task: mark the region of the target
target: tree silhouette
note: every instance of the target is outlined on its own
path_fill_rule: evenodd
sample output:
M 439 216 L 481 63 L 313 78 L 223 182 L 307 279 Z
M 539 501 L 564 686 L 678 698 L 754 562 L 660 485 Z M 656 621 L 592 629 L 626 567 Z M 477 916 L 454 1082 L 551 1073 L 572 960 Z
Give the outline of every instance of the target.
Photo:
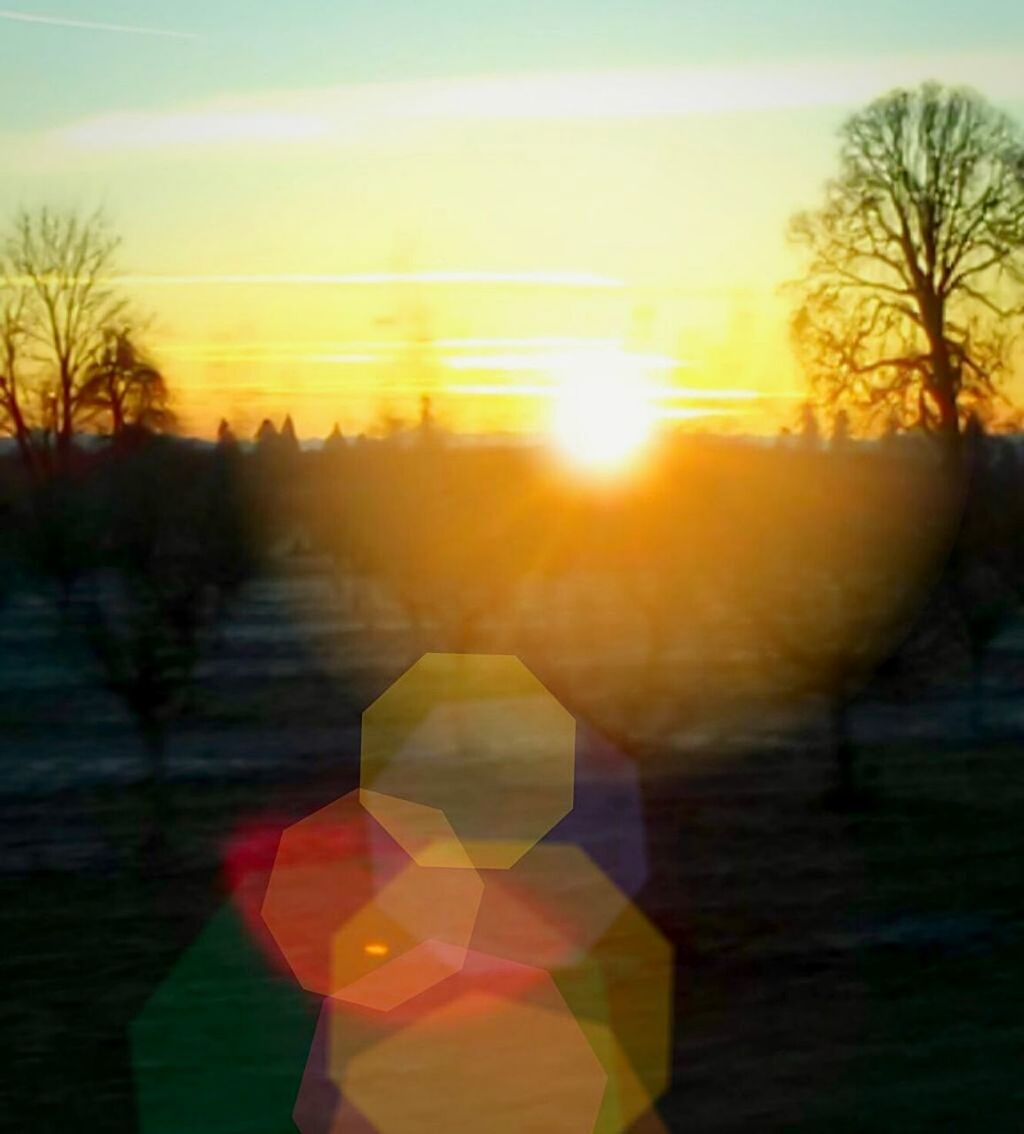
M 288 457 L 295 457 L 300 452 L 300 445 L 290 413 L 284 419 L 281 430 L 278 436 L 278 441 L 280 452 Z
M 844 808 L 861 800 L 856 748 L 851 734 L 849 712 L 854 697 L 909 630 L 932 584 L 933 566 L 948 542 L 949 521 L 943 508 L 941 484 L 902 462 L 852 447 L 835 451 L 776 453 L 774 469 L 764 468 L 761 501 L 743 513 L 741 569 L 730 580 L 730 606 L 748 627 L 747 641 L 751 657 L 759 660 L 766 678 L 796 700 L 818 699 L 824 708 L 835 780 L 829 799 Z M 908 516 L 924 516 L 923 521 L 908 529 Z
M 86 644 L 104 683 L 129 710 L 144 746 L 151 810 L 149 838 L 157 844 L 164 838 L 168 819 L 165 747 L 168 723 L 182 707 L 202 652 L 216 645 L 219 627 L 231 600 L 253 570 L 254 561 L 248 528 L 241 513 L 236 454 L 228 450 L 205 452 L 172 439 L 130 430 L 129 444 L 104 451 L 89 476 L 74 483 L 77 510 L 93 517 L 93 551 L 76 584 L 70 623 Z
M 821 434 L 816 411 L 811 403 L 806 403 L 801 407 L 800 422 L 800 438 L 802 447 L 808 450 L 816 450 L 821 445 Z
M 936 599 L 952 608 L 968 653 L 971 669 L 971 722 L 976 735 L 983 736 L 986 730 L 983 673 L 985 658 L 992 641 L 1019 610 L 1023 590 L 1019 556 L 1024 530 L 1021 511 L 1021 476 L 1012 442 L 1004 438 L 987 436 L 979 420 L 971 418 L 965 432 L 972 473 L 957 538 L 946 561 Z
M 833 422 L 832 433 L 829 444 L 832 449 L 840 449 L 846 446 L 850 440 L 850 422 L 848 412 L 844 409 L 840 409 L 836 414 Z
M 323 447 L 325 451 L 333 453 L 343 453 L 347 447 L 347 442 L 336 421 L 331 432 L 325 440 Z
M 85 414 L 91 414 L 101 425 L 105 418 L 113 435 L 118 437 L 128 426 L 137 426 L 152 432 L 166 432 L 174 426 L 174 418 L 168 406 L 169 392 L 164 377 L 154 365 L 145 359 L 133 343 L 129 328 L 119 331 L 107 330 L 102 353 L 87 369 L 80 395 Z
M 264 418 L 255 435 L 254 439 L 259 451 L 269 450 L 273 448 L 278 438 L 278 434 L 276 428 L 273 423 L 269 418 Z
M 1022 137 L 1015 123 L 971 91 L 926 84 L 915 91 L 896 90 L 851 116 L 841 128 L 840 172 L 826 186 L 824 204 L 815 211 L 799 213 L 791 222 L 790 237 L 810 255 L 806 276 L 794 285 L 799 300 L 792 325 L 795 343 L 817 394 L 832 409 L 845 407 L 873 419 L 894 413 L 903 426 L 917 425 L 955 445 L 968 412 L 990 405 L 1007 370 L 1013 316 L 1020 314 L 1024 268 L 1024 180 L 1021 176 Z
M 97 369 L 110 349 L 110 329 L 122 324 L 127 304 L 110 283 L 118 242 L 99 213 L 83 219 L 75 213 L 60 214 L 45 208 L 37 212 L 20 211 L 8 238 L 0 246 L 0 429 L 14 435 L 27 468 L 36 474 L 67 468 L 75 434 L 95 421 L 98 408 L 97 397 L 105 385 L 97 380 Z M 136 393 L 152 384 L 135 382 Z

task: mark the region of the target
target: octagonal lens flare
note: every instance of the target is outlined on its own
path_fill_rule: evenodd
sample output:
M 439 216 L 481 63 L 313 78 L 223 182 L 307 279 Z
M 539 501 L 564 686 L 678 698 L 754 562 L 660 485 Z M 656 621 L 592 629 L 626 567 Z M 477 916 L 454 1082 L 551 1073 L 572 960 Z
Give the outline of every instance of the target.
M 355 791 L 287 828 L 282 834 L 262 905 L 262 918 L 299 983 L 308 990 L 386 1012 L 459 970 L 464 959 L 482 893 L 480 877 L 471 868 L 455 871 L 418 866 L 360 805 Z
M 364 805 L 420 865 L 456 866 L 462 849 L 475 868 L 507 869 L 540 840 L 572 808 L 575 749 L 575 721 L 518 658 L 500 655 L 426 654 L 367 709 L 363 716 L 361 778 Z M 440 813 L 452 830 L 447 834 L 429 809 Z M 402 802 L 381 802 L 380 795 Z
M 560 1134 L 592 1134 L 606 1089 L 606 1075 L 591 1046 L 548 973 L 471 953 L 462 972 L 395 1015 L 362 1014 L 336 1002 L 325 1002 L 293 1117 L 303 1134 L 371 1130 L 381 1134 L 479 1134 L 517 1134 L 528 1129 Z

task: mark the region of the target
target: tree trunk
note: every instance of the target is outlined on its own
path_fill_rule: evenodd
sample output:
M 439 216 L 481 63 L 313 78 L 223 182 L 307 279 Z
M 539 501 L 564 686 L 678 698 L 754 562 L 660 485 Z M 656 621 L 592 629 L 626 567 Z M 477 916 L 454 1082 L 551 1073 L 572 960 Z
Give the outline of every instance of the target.
M 124 430 L 125 426 L 125 417 L 122 400 L 115 387 L 110 391 L 111 413 L 111 426 L 113 436 L 120 437 Z
M 57 430 L 57 457 L 58 469 L 63 473 L 67 473 L 70 467 L 73 431 L 72 393 L 70 377 L 62 374 L 60 412 Z
M 14 434 L 20 458 L 31 483 L 34 487 L 39 482 L 39 471 L 30 431 L 22 413 L 16 397 L 12 394 L 11 398 L 7 407 L 14 427 Z
M 984 650 L 973 649 L 971 653 L 970 725 L 972 733 L 976 739 L 983 739 L 986 732 L 986 718 L 984 700 L 983 672 Z
M 145 750 L 147 767 L 146 786 L 146 814 L 143 820 L 143 834 L 141 851 L 144 864 L 151 867 L 158 867 L 165 863 L 170 816 L 166 767 L 165 732 L 162 724 L 156 716 L 146 713 L 140 717 L 140 730 Z
M 929 377 L 925 380 L 924 387 L 939 412 L 939 436 L 947 459 L 958 456 L 960 435 L 958 405 L 960 378 L 957 365 L 951 356 L 947 335 L 945 306 L 942 299 L 929 290 L 920 296 L 918 304 L 929 345 L 931 372 Z
M 836 781 L 835 792 L 837 800 L 843 804 L 851 804 L 857 796 L 857 785 L 855 761 L 855 752 L 849 728 L 849 703 L 844 693 L 840 691 L 833 694 L 829 706 L 829 720 L 830 740 L 835 766 Z

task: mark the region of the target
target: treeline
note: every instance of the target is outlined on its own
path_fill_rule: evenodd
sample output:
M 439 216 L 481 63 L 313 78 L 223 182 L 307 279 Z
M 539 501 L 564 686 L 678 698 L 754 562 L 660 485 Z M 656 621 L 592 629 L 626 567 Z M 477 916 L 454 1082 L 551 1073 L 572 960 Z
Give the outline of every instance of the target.
M 413 654 L 428 650 L 517 652 L 567 698 L 614 732 L 663 729 L 741 706 L 815 697 L 827 705 L 840 775 L 853 782 L 845 714 L 850 701 L 879 668 L 921 685 L 979 672 L 986 644 L 1017 607 L 1024 582 L 1024 460 L 1014 438 L 986 435 L 974 419 L 963 438 L 964 477 L 953 492 L 941 453 L 919 437 L 898 435 L 870 444 L 841 436 L 828 445 L 811 435 L 766 443 L 675 435 L 654 448 L 642 472 L 614 483 L 571 478 L 542 447 L 447 443 L 443 433 L 414 431 L 387 441 L 336 442 L 311 452 L 267 435 L 244 460 L 248 516 L 257 517 L 263 553 L 283 557 L 296 550 L 327 558 L 338 584 L 340 602 L 372 642 L 381 610 L 398 611 Z
M 541 447 L 460 444 L 435 431 L 305 450 L 274 432 L 243 448 L 226 429 L 215 446 L 175 439 L 139 429 L 79 450 L 65 474 L 38 486 L 13 451 L 0 461 L 0 503 L 4 531 L 2 589 L 8 599 L 18 589 L 48 594 L 103 682 L 120 697 L 139 727 L 156 786 L 164 775 L 164 740 L 203 653 L 214 648 L 233 599 L 256 573 L 290 571 L 297 555 L 315 559 L 337 582 L 336 608 L 358 635 L 364 657 L 398 632 L 411 659 L 426 650 L 505 652 L 520 655 L 567 703 L 615 735 L 663 736 L 700 722 L 782 703 L 817 701 L 827 712 L 840 790 L 856 792 L 856 768 L 845 713 L 861 687 L 880 672 L 918 686 L 979 672 L 986 644 L 1018 607 L 1024 576 L 1024 463 L 1015 440 L 968 431 L 971 475 L 964 500 L 950 499 L 935 450 L 909 437 L 826 445 L 800 438 L 768 443 L 675 435 L 655 448 L 642 474 L 612 484 L 570 478 Z

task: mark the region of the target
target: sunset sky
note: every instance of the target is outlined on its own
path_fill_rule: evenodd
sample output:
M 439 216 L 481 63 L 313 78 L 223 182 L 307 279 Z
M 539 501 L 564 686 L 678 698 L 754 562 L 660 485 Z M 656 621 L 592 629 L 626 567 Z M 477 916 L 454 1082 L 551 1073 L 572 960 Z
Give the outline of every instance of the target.
M 186 428 L 209 435 L 223 414 L 249 434 L 263 417 L 291 411 L 303 436 L 368 429 L 383 412 L 411 413 L 421 389 L 431 392 L 442 420 L 468 430 L 541 425 L 552 381 L 594 358 L 627 359 L 649 384 L 660 417 L 753 428 L 790 413 L 801 387 L 788 356 L 777 285 L 794 270 L 783 236 L 788 215 L 815 201 L 836 160 L 835 128 L 851 109 L 885 90 L 929 78 L 968 83 L 1024 118 L 1024 6 L 1015 0 L 910 5 L 731 0 L 549 0 L 538 2 L 239 0 L 155 6 L 120 0 L 25 2 L 0 14 L 0 216 L 23 204 L 104 208 L 123 237 L 124 285 L 154 319 L 149 339 L 175 387 Z

